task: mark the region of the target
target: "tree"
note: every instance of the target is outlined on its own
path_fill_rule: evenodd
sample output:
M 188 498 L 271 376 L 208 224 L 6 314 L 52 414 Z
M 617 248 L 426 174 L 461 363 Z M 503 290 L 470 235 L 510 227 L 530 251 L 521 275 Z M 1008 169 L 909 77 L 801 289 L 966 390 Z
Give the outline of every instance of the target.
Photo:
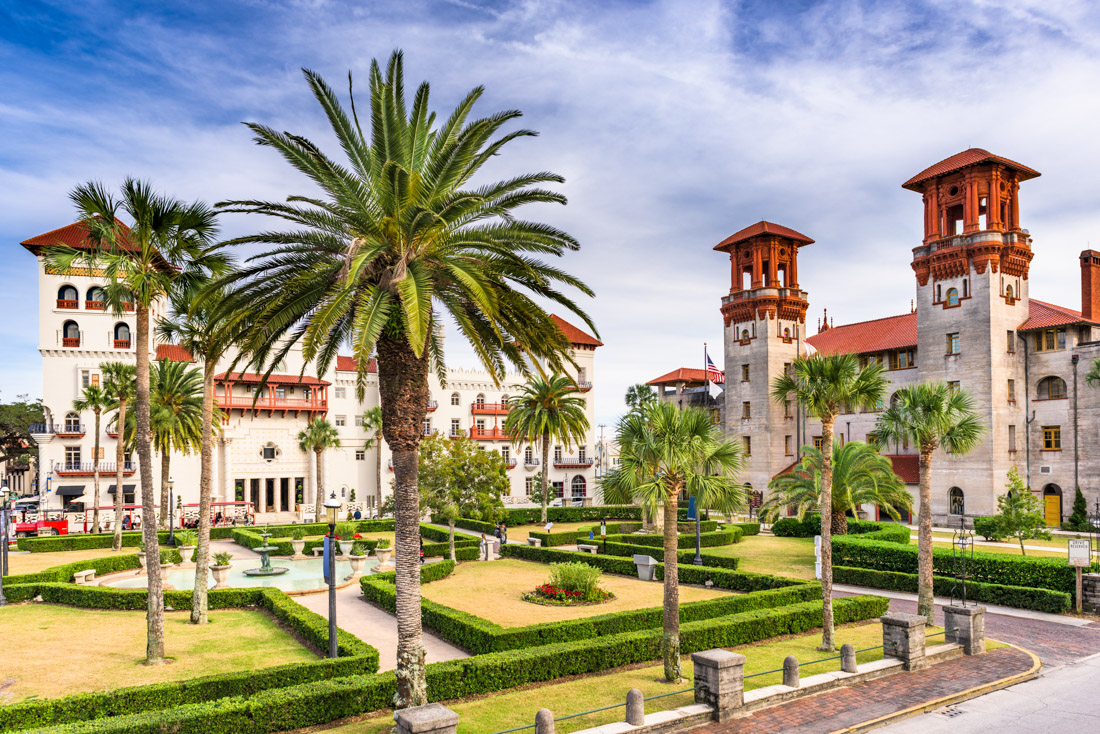
M 382 410 L 380 406 L 375 406 L 364 412 L 362 419 L 363 429 L 369 434 L 364 446 L 365 450 L 375 449 L 376 486 L 376 506 L 379 512 L 378 517 L 380 518 L 383 499 L 382 484 Z
M 792 399 L 803 406 L 808 414 L 820 420 L 822 427 L 822 446 L 832 446 L 834 442 L 834 421 L 838 414 L 862 409 L 871 410 L 881 404 L 886 388 L 886 382 L 881 365 L 871 363 L 861 369 L 856 358 L 853 354 L 824 355 L 816 353 L 795 359 L 789 370 L 775 378 L 772 383 L 772 398 L 780 404 Z M 833 458 L 830 451 L 822 454 L 821 477 L 821 577 L 823 592 L 823 633 L 821 651 L 834 650 L 834 628 L 832 608 L 832 550 L 831 546 L 832 524 Z
M 445 520 L 449 528 L 450 560 L 455 560 L 454 536 L 456 520 L 463 517 L 492 522 L 504 518 L 502 496 L 508 493 L 507 465 L 499 452 L 483 450 L 475 441 L 465 437 L 452 439 L 434 435 L 422 440 L 419 455 L 419 488 L 422 503 L 432 512 L 433 521 Z
M 1086 500 L 1079 486 L 1077 486 L 1071 514 L 1067 522 L 1068 529 L 1083 532 L 1089 532 L 1091 529 L 1088 516 L 1088 509 Z
M 113 401 L 111 397 L 101 385 L 89 385 L 84 387 L 81 396 L 75 399 L 73 403 L 73 408 L 77 413 L 92 412 L 94 416 L 93 475 L 93 522 L 92 533 L 100 533 L 99 509 L 100 505 L 100 453 L 101 417 L 103 412 L 109 409 Z M 118 489 L 116 484 L 116 495 Z
M 508 399 L 509 410 L 503 428 L 517 447 L 523 441 L 540 442 L 543 467 L 541 472 L 542 522 L 547 523 L 550 447 L 552 439 L 567 447 L 573 443 L 582 443 L 586 440 L 590 425 L 585 414 L 585 401 L 572 378 L 560 374 L 544 379 L 538 376 L 522 387 L 521 394 Z
M 628 413 L 617 426 L 620 466 L 607 474 L 602 484 L 605 499 L 612 504 L 637 501 L 651 510 L 659 506 L 664 509 L 663 534 L 664 587 L 662 651 L 666 681 L 675 682 L 682 678 L 679 635 L 678 530 L 678 495 L 682 491 L 696 499 L 696 504 L 729 514 L 744 507 L 745 487 L 733 481 L 745 464 L 740 445 L 723 439 L 719 428 L 705 411 L 693 408 L 681 410 L 671 403 L 660 402 L 644 413 Z
M 654 389 L 650 385 L 644 384 L 636 384 L 628 387 L 625 396 L 625 402 L 628 408 L 631 412 L 643 410 L 649 406 L 657 400 L 657 395 Z
M 104 302 L 115 314 L 122 314 L 127 305 L 133 307 L 136 323 L 136 387 L 134 404 L 136 415 L 135 443 L 138 457 L 141 490 L 143 539 L 150 552 L 159 547 L 153 489 L 150 384 L 150 320 L 153 307 L 179 290 L 186 290 L 225 269 L 226 259 L 215 250 L 216 222 L 214 211 L 201 202 L 186 204 L 154 192 L 149 183 L 127 178 L 122 185 L 122 197 L 116 200 L 101 184 L 93 182 L 78 186 L 70 195 L 81 217 L 81 222 L 87 233 L 87 249 L 79 250 L 64 246 L 47 248 L 46 261 L 66 273 L 80 260 L 86 267 L 102 269 L 106 280 Z M 157 664 L 164 661 L 164 598 L 159 563 L 149 563 L 146 664 Z M 122 212 L 133 221 L 129 228 L 117 217 Z
M 101 364 L 104 392 L 110 396 L 112 402 L 109 409 L 116 412 L 114 421 L 117 433 L 115 462 L 116 466 L 115 481 L 113 550 L 120 551 L 122 546 L 122 509 L 124 496 L 123 485 L 123 476 L 125 456 L 125 432 L 120 428 L 126 425 L 128 404 L 132 401 L 136 388 L 135 366 L 118 362 Z
M 863 504 L 871 504 L 881 507 L 894 519 L 901 518 L 897 508 L 910 509 L 912 499 L 903 482 L 893 471 L 891 461 L 877 452 L 871 445 L 853 440 L 842 446 L 834 441 L 832 458 L 833 480 L 831 523 L 832 534 L 842 535 L 848 532 L 847 511 L 856 513 Z M 795 507 L 797 516 L 800 520 L 821 506 L 821 482 L 824 466 L 823 452 L 810 446 L 806 446 L 799 464 L 790 472 L 774 478 L 768 486 L 773 491 L 761 508 L 761 516 L 773 519 L 789 507 Z
M 41 399 L 29 400 L 27 395 L 17 395 L 15 402 L 0 404 L 0 461 L 9 462 L 16 460 L 30 458 L 31 448 L 34 444 L 29 431 L 30 426 L 45 423 L 45 415 Z
M 938 447 L 953 455 L 965 455 L 980 443 L 984 428 L 975 412 L 973 399 L 965 391 L 954 389 L 945 382 L 930 382 L 900 387 L 891 400 L 891 405 L 879 415 L 872 437 L 876 444 L 881 445 L 891 442 L 911 442 L 919 452 L 918 567 L 918 613 L 927 617 L 930 624 L 934 622 L 932 547 L 931 472 L 933 455 Z
M 1029 491 L 1016 468 L 1012 466 L 1007 475 L 1007 492 L 997 498 L 998 513 L 995 517 L 998 528 L 1005 537 L 1014 537 L 1018 540 L 1022 556 L 1027 554 L 1023 542 L 1028 539 L 1041 539 L 1050 540 L 1053 536 L 1047 529 L 1041 500 L 1038 496 Z
M 1084 378 L 1087 385 L 1094 388 L 1100 387 L 1100 357 L 1093 359 L 1089 371 Z
M 305 453 L 314 452 L 316 459 L 315 514 L 316 521 L 320 522 L 324 514 L 324 471 L 323 454 L 326 449 L 340 447 L 340 442 L 337 430 L 327 419 L 321 416 L 317 416 L 311 420 L 298 435 L 299 447 Z

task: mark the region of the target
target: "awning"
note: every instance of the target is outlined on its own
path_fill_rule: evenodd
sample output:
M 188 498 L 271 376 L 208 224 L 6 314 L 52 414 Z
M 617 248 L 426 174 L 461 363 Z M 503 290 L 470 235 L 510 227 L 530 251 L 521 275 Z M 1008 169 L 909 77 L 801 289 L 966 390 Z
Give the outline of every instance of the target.
M 78 497 L 84 494 L 85 489 L 84 485 L 71 485 L 69 486 L 59 486 L 56 490 L 56 494 L 59 496 Z
M 124 494 L 130 494 L 135 493 L 136 485 L 132 484 L 123 484 L 123 490 Z M 116 490 L 116 484 L 111 484 L 108 488 L 108 494 L 115 494 Z

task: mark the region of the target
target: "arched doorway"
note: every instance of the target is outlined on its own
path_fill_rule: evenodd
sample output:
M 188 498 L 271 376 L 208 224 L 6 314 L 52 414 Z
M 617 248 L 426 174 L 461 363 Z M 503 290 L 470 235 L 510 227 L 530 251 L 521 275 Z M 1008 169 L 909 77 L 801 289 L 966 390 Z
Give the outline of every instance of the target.
M 580 475 L 573 476 L 571 483 L 571 495 L 575 504 L 581 504 L 586 496 L 586 478 Z
M 958 487 L 952 487 L 949 491 L 949 514 L 954 515 L 961 516 L 965 514 L 965 496 L 963 490 Z
M 1044 518 L 1048 527 L 1060 527 L 1062 519 L 1062 490 L 1057 484 L 1049 484 L 1044 487 L 1043 492 Z

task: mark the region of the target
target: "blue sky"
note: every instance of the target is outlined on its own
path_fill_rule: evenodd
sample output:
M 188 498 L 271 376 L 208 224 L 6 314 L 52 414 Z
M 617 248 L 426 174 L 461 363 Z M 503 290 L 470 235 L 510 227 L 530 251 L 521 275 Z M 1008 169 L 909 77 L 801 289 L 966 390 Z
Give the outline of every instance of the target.
M 1100 11 L 1087 2 L 906 1 L 742 2 L 605 2 L 513 1 L 300 2 L 54 3 L 5 0 L 0 6 L 0 233 L 6 253 L 0 279 L 0 334 L 8 348 L 0 369 L 0 400 L 42 391 L 37 343 L 35 263 L 17 242 L 73 220 L 67 192 L 89 178 L 115 184 L 130 173 L 182 199 L 280 198 L 309 188 L 270 152 L 253 145 L 241 120 L 260 122 L 332 145 L 299 68 L 314 68 L 339 88 L 351 69 L 364 89 L 370 59 L 405 50 L 407 86 L 429 79 L 436 109 L 445 112 L 475 84 L 487 86 L 480 112 L 517 107 L 540 136 L 517 143 L 492 165 L 495 174 L 548 169 L 564 175 L 569 205 L 532 212 L 572 232 L 583 245 L 564 265 L 586 279 L 599 295 L 587 305 L 607 346 L 597 353 L 597 420 L 612 424 L 627 386 L 680 366 L 698 366 L 704 340 L 721 356 L 720 296 L 729 290 L 727 261 L 711 247 L 732 232 L 763 218 L 786 224 L 817 240 L 800 255 L 799 279 L 811 296 L 810 329 L 826 306 L 837 324 L 906 312 L 915 289 L 909 259 L 921 236 L 921 200 L 899 184 L 927 165 L 973 145 L 1030 164 L 1044 175 L 1022 187 L 1022 222 L 1033 234 L 1032 297 L 1079 306 L 1078 252 L 1100 242 L 1097 203 Z M 470 350 L 451 338 L 448 359 L 454 366 L 474 366 Z M 225 235 L 246 233 L 258 224 L 238 215 L 222 221 Z

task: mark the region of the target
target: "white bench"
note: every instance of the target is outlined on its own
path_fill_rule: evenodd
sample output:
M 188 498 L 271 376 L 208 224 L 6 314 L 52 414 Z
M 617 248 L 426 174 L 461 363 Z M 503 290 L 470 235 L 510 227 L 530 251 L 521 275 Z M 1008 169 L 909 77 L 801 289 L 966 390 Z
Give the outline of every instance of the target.
M 598 552 L 598 545 L 582 544 L 577 544 L 578 551 L 592 553 L 590 554 L 596 555 Z
M 536 538 L 528 537 L 527 542 L 529 546 L 537 547 L 541 547 L 542 543 L 541 539 Z
M 74 573 L 74 581 L 76 584 L 85 585 L 95 580 L 95 570 L 85 570 L 83 571 L 78 571 Z
M 324 550 L 323 546 L 314 546 L 311 550 L 314 557 L 323 555 Z

